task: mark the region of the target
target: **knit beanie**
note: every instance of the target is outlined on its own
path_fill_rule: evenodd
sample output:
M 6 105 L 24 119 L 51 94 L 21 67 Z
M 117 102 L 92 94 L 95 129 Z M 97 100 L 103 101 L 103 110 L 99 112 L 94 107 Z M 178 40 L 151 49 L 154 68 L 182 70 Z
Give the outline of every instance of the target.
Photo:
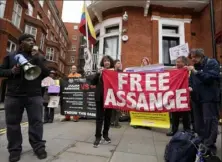
M 19 39 L 19 46 L 22 42 L 23 41 L 28 38 L 33 38 L 33 39 L 35 43 L 35 39 L 33 35 L 29 34 L 25 34 L 27 33 L 23 34 L 19 37 L 18 41 Z

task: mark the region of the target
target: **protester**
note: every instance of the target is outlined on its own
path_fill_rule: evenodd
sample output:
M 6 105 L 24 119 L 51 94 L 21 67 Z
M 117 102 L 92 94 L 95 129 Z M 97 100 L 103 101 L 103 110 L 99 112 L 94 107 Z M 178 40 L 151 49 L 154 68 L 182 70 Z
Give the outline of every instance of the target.
M 44 108 L 44 123 L 52 123 L 54 119 L 54 108 L 50 108 L 48 107 L 50 96 L 52 96 L 57 95 L 55 96 L 59 95 L 55 93 L 54 95 L 54 93 L 52 94 L 48 93 L 48 88 L 49 87 L 45 88 L 44 97 L 43 95 L 44 104 L 43 102 Z M 56 77 L 56 72 L 53 70 L 51 70 L 50 73 L 49 77 L 51 77 L 54 81 Z
M 195 126 L 195 130 L 198 134 L 203 140 L 205 145 L 214 153 L 216 153 L 216 145 L 215 145 L 217 137 L 218 131 L 219 110 L 220 96 L 220 90 L 219 85 L 220 79 L 219 75 L 220 71 L 218 62 L 214 59 L 209 58 L 204 55 L 204 49 L 192 49 L 189 56 L 193 62 L 194 66 L 188 66 L 187 69 L 191 72 L 190 79 L 190 83 L 192 90 L 192 101 L 194 117 Z
M 121 127 L 119 123 L 119 120 L 121 112 L 119 110 L 115 109 L 112 110 L 111 127 L 112 126 L 114 126 L 116 128 L 120 128 Z M 114 63 L 114 70 L 116 70 L 118 72 L 122 72 L 122 65 L 120 60 L 115 60 Z
M 39 54 L 31 55 L 32 49 L 35 43 L 35 39 L 33 35 L 28 34 L 24 34 L 19 37 L 19 47 L 18 51 L 9 54 L 5 57 L 1 66 L 0 67 L 0 77 L 4 77 L 8 78 L 7 85 L 7 89 L 5 101 L 5 109 L 7 130 L 7 134 L 9 157 L 9 162 L 16 162 L 20 160 L 20 156 L 22 151 L 22 139 L 21 128 L 20 123 L 21 123 L 24 110 L 26 108 L 28 118 L 29 130 L 29 141 L 32 147 L 35 154 L 40 159 L 44 159 L 47 157 L 47 153 L 45 150 L 45 145 L 46 141 L 43 140 L 43 134 L 42 109 L 43 105 L 41 83 L 42 79 L 49 75 L 49 70 L 45 66 L 45 60 L 43 56 Z M 37 78 L 31 81 L 24 78 L 24 73 L 23 68 L 19 66 L 14 57 L 18 54 L 23 55 L 31 64 L 36 65 L 40 67 L 42 71 L 41 75 Z
M 71 69 L 71 72 L 68 76 L 68 78 L 78 78 L 82 77 L 81 74 L 77 73 L 77 68 L 74 64 Z M 65 119 L 61 120 L 64 121 L 70 121 L 71 120 L 71 116 L 69 115 L 65 115 Z M 74 115 L 73 117 L 73 121 L 76 122 L 79 120 L 79 116 L 78 115 Z
M 144 56 L 141 62 L 141 67 L 145 66 L 150 65 L 150 63 L 149 58 L 145 57 Z
M 101 61 L 100 63 L 101 69 L 99 69 L 98 73 L 96 73 L 91 81 L 92 86 L 93 85 L 96 85 L 95 99 L 96 101 L 96 132 L 95 136 L 96 138 L 94 143 L 94 147 L 98 147 L 101 141 L 101 138 L 102 134 L 101 134 L 103 122 L 104 122 L 103 133 L 103 137 L 106 142 L 110 143 L 111 141 L 111 140 L 108 135 L 109 130 L 110 126 L 112 111 L 112 109 L 105 109 L 103 105 L 104 105 L 103 94 L 104 94 L 103 89 L 104 91 L 103 84 L 102 75 L 102 71 L 105 69 L 109 69 L 114 68 L 114 63 L 113 59 L 109 56 L 104 56 Z
M 185 131 L 189 131 L 190 129 L 190 112 L 188 111 L 184 112 L 175 112 L 171 113 L 172 117 L 172 128 L 170 132 L 165 135 L 169 136 L 173 136 L 178 130 L 180 119 L 181 117 L 183 120 L 183 128 Z M 184 68 L 187 64 L 188 66 L 188 61 L 186 57 L 185 56 L 181 56 L 177 58 L 176 63 L 176 68 L 179 69 Z
M 141 67 L 142 67 L 150 65 L 150 62 L 148 57 L 143 57 L 141 61 Z M 145 127 L 150 130 L 151 130 L 151 127 Z M 139 126 L 134 126 L 132 127 L 137 128 Z M 141 126 L 140 125 L 140 127 L 141 127 Z

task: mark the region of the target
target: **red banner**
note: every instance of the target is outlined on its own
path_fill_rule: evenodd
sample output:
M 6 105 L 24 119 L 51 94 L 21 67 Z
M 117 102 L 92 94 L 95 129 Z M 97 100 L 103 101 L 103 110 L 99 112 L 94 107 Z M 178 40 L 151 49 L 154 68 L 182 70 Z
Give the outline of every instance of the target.
M 190 111 L 189 104 L 188 71 L 185 69 L 179 70 L 176 69 L 172 70 L 166 70 L 163 72 L 136 73 L 131 73 L 117 72 L 109 70 L 103 71 L 104 93 L 104 108 L 112 108 L 124 110 L 138 111 L 155 112 L 167 112 L 186 111 Z

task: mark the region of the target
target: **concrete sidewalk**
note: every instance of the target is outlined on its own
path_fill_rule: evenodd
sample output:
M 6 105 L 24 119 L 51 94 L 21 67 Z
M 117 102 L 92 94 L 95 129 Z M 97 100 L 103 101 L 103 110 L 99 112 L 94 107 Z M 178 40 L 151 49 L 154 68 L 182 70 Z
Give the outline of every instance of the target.
M 47 145 L 48 159 L 45 160 L 41 160 L 41 162 L 105 162 L 163 162 L 163 156 L 165 147 L 169 140 L 169 138 L 165 136 L 167 130 L 159 129 L 145 130 L 147 129 L 135 129 L 129 126 L 128 123 L 122 123 L 122 128 L 119 129 L 111 128 L 110 132 L 110 136 L 112 140 L 111 144 L 101 144 L 99 148 L 93 148 L 94 135 L 95 129 L 95 122 L 93 121 L 82 120 L 79 122 L 61 122 L 57 121 L 52 124 L 46 124 L 44 128 L 44 137 L 47 141 Z M 21 162 L 35 162 L 39 161 L 34 155 L 30 146 L 28 142 L 27 126 L 22 128 L 23 130 L 23 153 L 21 158 Z M 5 135 L 0 136 L 0 152 L 1 162 L 8 162 L 8 154 L 6 149 L 7 143 Z M 219 135 L 217 144 L 218 148 L 218 152 L 222 153 L 221 152 L 221 135 Z

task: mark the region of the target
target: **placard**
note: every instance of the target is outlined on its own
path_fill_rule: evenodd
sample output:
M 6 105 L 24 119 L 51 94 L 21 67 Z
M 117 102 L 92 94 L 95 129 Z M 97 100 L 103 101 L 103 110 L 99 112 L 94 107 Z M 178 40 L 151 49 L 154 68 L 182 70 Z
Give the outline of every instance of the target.
M 85 78 L 70 78 L 67 80 L 62 80 L 61 83 L 61 114 L 64 115 L 77 115 L 81 117 L 88 118 L 95 118 L 96 116 L 95 97 L 95 87 L 91 85 L 88 83 L 87 82 Z
M 59 107 L 60 97 L 58 96 L 49 96 L 49 102 L 47 107 L 54 108 L 58 108 Z
M 186 44 L 184 44 L 170 48 L 169 50 L 170 54 L 170 60 L 172 61 L 177 59 L 178 57 L 183 56 L 187 57 L 189 53 L 189 47 L 187 42 Z

